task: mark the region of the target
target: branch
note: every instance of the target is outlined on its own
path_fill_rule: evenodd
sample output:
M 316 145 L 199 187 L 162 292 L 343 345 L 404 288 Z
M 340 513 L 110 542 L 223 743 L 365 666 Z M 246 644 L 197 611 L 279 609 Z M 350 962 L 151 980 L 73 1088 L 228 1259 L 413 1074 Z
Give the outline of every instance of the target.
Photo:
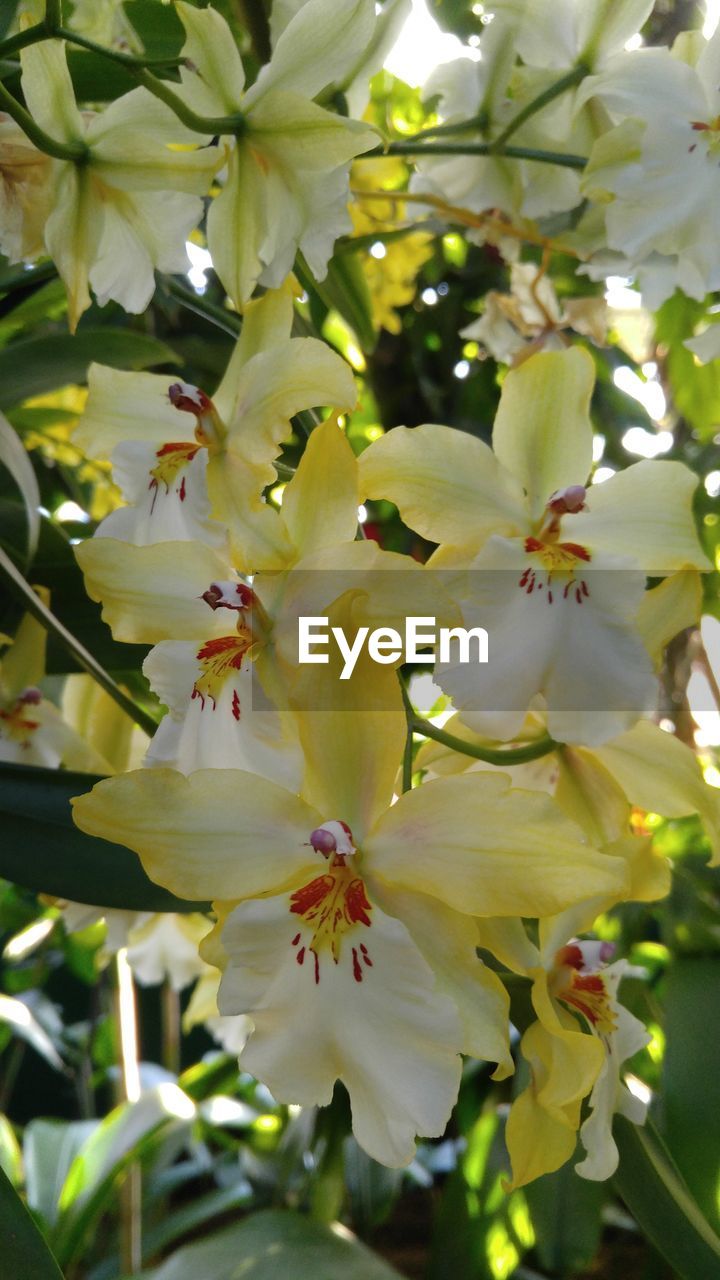
M 585 168 L 588 162 L 587 158 L 575 154 L 551 151 L 520 146 L 504 146 L 498 149 L 498 143 L 428 143 L 424 145 L 412 141 L 390 142 L 386 147 L 379 146 L 356 157 L 355 162 L 382 156 L 463 156 L 472 155 L 499 158 L 522 159 L 580 170 Z
M 229 116 L 219 117 L 202 117 L 186 105 L 180 96 L 169 87 L 166 82 L 158 78 L 145 68 L 133 65 L 131 69 L 136 79 L 156 97 L 165 103 L 190 130 L 212 137 L 225 134 L 238 136 L 244 131 L 245 117 L 239 112 Z
M 513 117 L 505 128 L 491 144 L 493 148 L 503 149 L 506 142 L 527 120 L 569 89 L 580 83 L 589 74 L 589 70 L 582 62 L 542 92 L 533 99 Z

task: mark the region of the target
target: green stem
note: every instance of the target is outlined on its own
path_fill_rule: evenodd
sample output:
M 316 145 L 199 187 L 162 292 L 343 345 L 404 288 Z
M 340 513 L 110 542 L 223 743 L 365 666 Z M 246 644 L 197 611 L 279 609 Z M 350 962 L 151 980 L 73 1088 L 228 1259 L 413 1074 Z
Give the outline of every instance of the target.
M 37 619 L 48 632 L 58 638 L 75 660 L 109 695 L 126 714 L 151 737 L 157 729 L 157 722 L 127 695 L 122 690 L 98 662 L 42 602 L 2 548 L 0 548 L 0 574 L 7 582 L 13 594 L 20 600 L 27 612 Z
M 53 32 L 62 24 L 62 0 L 46 0 L 45 13 L 45 26 L 48 31 Z
M 569 89 L 580 83 L 589 73 L 589 68 L 580 63 L 569 72 L 551 85 L 534 98 L 511 119 L 503 131 L 493 141 L 491 145 L 493 149 L 503 149 L 508 140 L 527 120 Z
M 427 721 L 418 718 L 413 715 L 412 726 L 414 731 L 443 745 L 450 749 L 494 765 L 503 766 L 525 763 L 542 757 L 558 750 L 558 745 L 548 734 L 522 747 L 496 749 L 477 745 L 450 734 Z
M 8 91 L 0 80 L 0 107 L 9 114 L 38 149 L 54 158 L 77 162 L 82 161 L 88 156 L 88 149 L 84 141 L 61 142 L 47 134 L 36 122 L 33 118 Z
M 235 338 L 239 335 L 241 327 L 240 317 L 233 312 L 220 307 L 210 302 L 187 287 L 173 277 L 167 277 L 165 281 L 166 291 L 183 306 L 207 320 L 226 333 Z
M 429 143 L 424 145 L 409 141 L 405 142 L 392 142 L 385 147 L 377 147 L 356 157 L 356 161 L 384 156 L 464 156 L 468 155 L 501 157 L 512 159 L 523 159 L 575 169 L 584 169 L 588 162 L 587 158 L 570 153 L 565 153 L 520 146 L 503 146 L 500 150 L 497 143 Z
M 229 134 L 237 136 L 243 132 L 245 117 L 239 112 L 231 116 L 205 117 L 199 115 L 186 105 L 182 99 L 162 80 L 143 67 L 133 66 L 132 71 L 137 80 L 155 96 L 167 105 L 187 128 L 195 132 L 210 136 Z
M 128 54 L 100 44 L 71 30 L 58 25 L 53 29 L 52 34 L 56 37 L 89 51 L 109 59 L 130 69 L 155 67 L 167 68 L 181 65 L 184 60 L 178 57 L 162 59 L 147 59 L 140 55 Z
M 49 38 L 53 34 L 44 20 L 23 31 L 17 33 L 0 42 L 0 58 L 4 58 L 13 53 Z
M 406 718 L 407 729 L 403 754 L 402 769 L 402 792 L 406 793 L 412 789 L 413 766 L 413 735 L 415 719 L 415 715 L 404 680 L 400 676 L 400 686 Z

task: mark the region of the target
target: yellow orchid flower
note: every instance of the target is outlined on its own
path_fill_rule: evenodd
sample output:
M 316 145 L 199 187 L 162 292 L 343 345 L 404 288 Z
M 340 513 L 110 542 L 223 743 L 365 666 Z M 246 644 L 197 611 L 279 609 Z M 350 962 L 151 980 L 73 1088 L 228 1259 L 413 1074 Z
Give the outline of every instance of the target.
M 78 110 L 62 40 L 42 41 L 21 50 L 22 88 L 30 112 L 37 123 L 61 143 L 82 144 L 87 149 L 80 160 L 52 160 L 52 209 L 44 225 L 44 243 L 67 289 L 70 327 L 74 332 L 81 314 L 90 306 L 90 287 L 101 305 L 112 298 L 130 312 L 143 312 L 155 291 L 154 268 L 167 272 L 186 271 L 188 263 L 184 242 L 202 217 L 202 200 L 223 157 L 216 146 L 197 146 L 199 136 L 188 131 L 167 107 L 141 87 L 125 95 L 99 113 Z
M 323 279 L 336 237 L 352 228 L 347 210 L 349 161 L 378 144 L 377 132 L 360 122 L 335 115 L 312 102 L 321 91 L 351 71 L 370 42 L 376 20 L 373 0 L 309 0 L 296 11 L 276 40 L 271 59 L 246 92 L 243 66 L 230 28 L 220 13 L 177 0 L 176 8 L 188 35 L 182 52 L 189 66 L 181 72 L 183 97 L 195 111 L 214 116 L 241 113 L 244 120 L 236 138 L 226 140 L 226 172 L 221 193 L 213 200 L 208 216 L 208 245 L 217 274 L 237 307 L 248 300 L 256 283 L 277 288 L 290 272 L 299 248 L 317 279 Z
M 393 800 L 393 782 L 406 731 L 402 712 L 366 712 L 354 718 L 350 733 L 345 712 L 323 711 L 298 716 L 307 770 L 300 795 L 255 775 L 229 769 L 200 771 L 187 778 L 171 771 L 146 770 L 106 780 L 73 802 L 80 829 L 135 848 L 150 876 L 188 897 L 215 897 L 221 917 L 214 949 L 225 957 L 218 1002 L 221 1014 L 248 1014 L 254 1028 L 240 1061 L 282 1101 L 326 1105 L 339 1077 L 350 1091 L 355 1137 L 374 1158 L 396 1167 L 412 1159 L 415 1133 L 441 1134 L 458 1090 L 461 1051 L 497 1062 L 502 1075 L 510 1069 L 507 1038 L 507 997 L 498 979 L 477 961 L 475 914 L 551 914 L 581 897 L 623 895 L 627 871 L 624 861 L 594 851 L 547 797 L 509 789 L 509 779 L 472 776 L 436 781 Z
M 577 938 L 573 933 L 578 924 L 585 929 L 593 914 L 593 904 L 585 904 L 540 923 L 538 946 L 531 942 L 521 921 L 479 921 L 480 943 L 512 970 L 532 980 L 531 999 L 537 1018 L 522 1035 L 521 1052 L 530 1065 L 531 1081 L 513 1103 L 506 1127 L 506 1142 L 512 1165 L 512 1187 L 518 1187 L 561 1167 L 575 1153 L 578 1131 L 587 1155 L 575 1168 L 581 1176 L 594 1180 L 606 1180 L 617 1168 L 618 1155 L 612 1135 L 612 1117 L 617 1110 L 636 1123 L 643 1123 L 646 1108 L 621 1082 L 622 1063 L 651 1040 L 644 1026 L 617 1001 L 618 986 L 630 968 L 625 960 L 609 963 L 615 950 L 613 944 Z M 584 1099 L 589 1098 L 589 1114 L 581 1125 L 581 1110 Z
M 544 699 L 550 732 L 557 739 L 595 745 L 629 727 L 651 707 L 656 688 L 651 662 L 638 626 L 647 574 L 663 576 L 688 567 L 710 568 L 695 534 L 690 501 L 698 478 L 681 463 L 640 461 L 598 486 L 584 487 L 592 462 L 592 428 L 588 412 L 595 366 L 585 350 L 537 353 L 506 375 L 493 432 L 494 451 L 475 437 L 437 425 L 395 429 L 371 445 L 360 458 L 361 495 L 394 500 L 405 522 L 428 539 L 442 544 L 429 564 L 456 572 L 456 590 L 468 626 L 483 625 L 489 634 L 490 656 L 487 666 L 443 664 L 435 672 L 439 684 L 453 699 L 465 722 L 479 733 L 507 739 L 516 736 L 533 699 Z
M 57 768 L 63 765 L 67 768 L 91 772 L 106 772 L 106 762 L 100 753 L 76 731 L 38 686 L 45 676 L 46 631 L 32 615 L 25 613 L 13 639 L 1 636 L 0 643 L 6 642 L 10 646 L 0 661 L 0 760 L 8 763 Z M 44 587 L 34 587 L 35 592 L 45 604 L 49 603 L 49 593 Z
M 73 441 L 91 457 L 112 458 L 114 473 L 128 504 L 112 513 L 96 530 L 97 538 L 116 538 L 137 544 L 196 539 L 225 548 L 229 535 L 236 565 L 243 572 L 284 565 L 290 549 L 274 510 L 263 501 L 263 491 L 276 477 L 273 462 L 290 430 L 290 418 L 301 410 L 324 404 L 346 410 L 354 407 L 358 394 L 349 365 L 317 338 L 290 338 L 293 315 L 292 286 L 268 293 L 245 308 L 243 328 L 224 375 L 212 401 L 201 389 L 154 374 L 122 372 L 95 364 L 89 368 L 89 397 Z M 355 497 L 352 533 L 354 537 L 357 503 Z

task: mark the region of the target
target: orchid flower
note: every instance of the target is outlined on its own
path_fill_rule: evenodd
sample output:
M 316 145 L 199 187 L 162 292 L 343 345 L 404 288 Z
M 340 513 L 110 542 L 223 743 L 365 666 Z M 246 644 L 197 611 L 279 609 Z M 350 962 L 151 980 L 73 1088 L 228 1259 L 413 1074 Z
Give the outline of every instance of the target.
M 291 271 L 297 250 L 302 251 L 314 276 L 323 279 L 337 236 L 352 229 L 348 212 L 348 171 L 351 158 L 379 144 L 376 131 L 358 121 L 338 116 L 317 105 L 312 99 L 353 68 L 371 40 L 376 19 L 373 0 L 309 0 L 295 12 L 275 41 L 272 57 L 249 89 L 245 90 L 245 74 L 232 32 L 222 15 L 212 8 L 201 9 L 181 0 L 175 5 L 188 35 L 182 54 L 190 63 L 181 73 L 183 97 L 194 110 L 210 116 L 241 114 L 243 120 L 236 137 L 225 141 L 227 167 L 220 194 L 213 200 L 208 217 L 208 245 L 216 272 L 237 307 L 248 301 L 257 282 L 276 289 Z
M 396 1167 L 412 1159 L 415 1134 L 441 1134 L 458 1091 L 461 1051 L 498 1063 L 501 1075 L 509 1072 L 507 997 L 497 978 L 477 961 L 475 915 L 552 914 L 583 897 L 624 895 L 627 871 L 624 861 L 593 850 L 546 796 L 510 790 L 508 778 L 472 776 L 430 783 L 393 800 L 393 784 L 406 730 L 401 711 L 367 711 L 355 717 L 351 734 L 345 712 L 326 711 L 298 716 L 307 770 L 300 795 L 253 774 L 228 769 L 201 771 L 186 778 L 172 771 L 146 770 L 103 781 L 73 804 L 79 827 L 137 850 L 150 877 L 187 897 L 215 898 L 219 919 L 213 951 L 224 967 L 218 1002 L 220 1013 L 250 1016 L 254 1028 L 240 1061 L 282 1101 L 326 1105 L 338 1077 L 350 1090 L 355 1137 L 374 1158 Z
M 52 162 L 52 209 L 44 226 L 44 243 L 67 289 L 70 327 L 72 331 L 91 302 L 90 287 L 101 306 L 111 298 L 130 312 L 143 312 L 155 290 L 154 269 L 171 272 L 187 270 L 186 239 L 202 217 L 202 195 L 206 194 L 222 156 L 215 146 L 197 146 L 198 136 L 187 130 L 169 109 L 141 87 L 121 97 L 97 114 L 79 111 L 66 61 L 64 41 L 46 40 L 21 50 L 23 93 L 32 116 L 43 129 L 63 143 L 83 143 L 87 150 L 83 161 L 57 159 Z
M 301 410 L 324 404 L 345 410 L 355 406 L 357 393 L 350 367 L 317 338 L 290 338 L 293 315 L 292 291 L 289 285 L 247 305 L 242 330 L 222 380 L 212 400 L 202 389 L 155 374 L 123 372 L 95 364 L 89 368 L 89 399 L 73 440 L 91 457 L 112 458 L 114 475 L 128 503 L 110 514 L 99 526 L 95 537 L 119 539 L 138 545 L 176 540 L 197 540 L 225 549 L 229 535 L 237 567 L 247 572 L 283 564 L 290 550 L 274 510 L 262 500 L 263 490 L 277 478 L 272 464 L 290 430 L 290 418 Z
M 609 964 L 615 949 L 612 943 L 580 939 L 572 935 L 577 923 L 593 915 L 587 906 L 540 922 L 538 946 L 531 942 L 520 920 L 479 922 L 480 943 L 493 952 L 509 969 L 532 979 L 531 999 L 537 1018 L 522 1035 L 521 1052 L 530 1065 L 531 1081 L 511 1106 L 506 1129 L 506 1141 L 512 1167 L 512 1187 L 521 1186 L 562 1166 L 575 1152 L 578 1134 L 587 1154 L 574 1168 L 581 1176 L 594 1180 L 606 1180 L 617 1168 L 618 1154 L 612 1135 L 612 1117 L 617 1110 L 636 1123 L 643 1123 L 646 1108 L 624 1085 L 621 1074 L 623 1062 L 646 1046 L 650 1038 L 643 1024 L 619 1003 L 617 993 L 620 980 L 631 971 L 624 959 Z M 584 1099 L 589 1098 L 589 1114 L 581 1125 L 581 1110 Z
M 628 728 L 651 706 L 655 691 L 652 663 L 637 626 L 647 574 L 662 576 L 687 567 L 708 568 L 694 529 L 690 502 L 698 478 L 681 463 L 642 460 L 597 486 L 585 487 L 592 460 L 592 426 L 587 412 L 593 385 L 593 365 L 586 351 L 573 349 L 535 354 L 506 376 L 493 432 L 494 452 L 472 435 L 435 425 L 395 429 L 371 445 L 360 458 L 361 495 L 395 501 L 406 523 L 440 547 L 428 564 L 455 574 L 455 588 L 467 624 L 484 626 L 490 638 L 490 659 L 487 665 L 439 666 L 435 678 L 453 699 L 469 729 L 498 738 L 516 737 L 529 706 L 541 695 L 546 705 L 549 732 L 559 740 L 597 744 Z

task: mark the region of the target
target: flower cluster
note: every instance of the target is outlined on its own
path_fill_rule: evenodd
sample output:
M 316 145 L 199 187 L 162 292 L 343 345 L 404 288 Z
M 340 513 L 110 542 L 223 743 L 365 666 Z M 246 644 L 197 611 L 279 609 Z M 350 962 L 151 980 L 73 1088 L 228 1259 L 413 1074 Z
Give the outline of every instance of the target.
M 87 589 L 118 641 L 151 646 L 142 669 L 165 714 L 141 761 L 116 769 L 78 754 L 75 736 L 39 693 L 38 622 L 25 622 L 0 671 L 0 756 L 113 773 L 73 803 L 79 829 L 135 850 L 150 878 L 182 899 L 213 904 L 213 924 L 191 917 L 181 933 L 185 973 L 201 977 L 188 1018 L 232 1018 L 217 1029 L 279 1102 L 327 1105 L 339 1079 L 349 1091 L 356 1140 L 376 1160 L 397 1167 L 413 1159 L 416 1136 L 441 1136 L 458 1095 L 463 1054 L 490 1063 L 500 1081 L 524 1058 L 530 1071 L 508 1114 L 507 1144 L 515 1187 L 562 1166 L 582 1143 L 581 1175 L 604 1180 L 615 1170 L 614 1113 L 641 1122 L 644 1108 L 623 1084 L 624 1065 L 649 1039 L 617 990 L 630 965 L 592 932 L 597 918 L 623 901 L 649 902 L 668 893 L 669 871 L 638 816 L 699 814 L 720 863 L 720 807 L 689 746 L 657 726 L 658 675 L 667 643 L 701 616 L 701 574 L 713 567 L 698 542 L 692 505 L 698 477 L 681 461 L 642 460 L 593 485 L 593 344 L 606 340 L 604 304 L 594 297 L 559 301 L 542 263 L 520 260 L 519 244 L 553 249 L 540 220 L 567 216 L 562 236 L 592 278 L 635 273 L 656 304 L 679 287 L 695 299 L 720 286 L 718 240 L 711 222 L 720 192 L 719 40 L 680 39 L 673 49 L 625 49 L 653 7 L 647 0 L 496 1 L 479 62 L 464 59 L 439 71 L 430 87 L 438 116 L 415 145 L 416 172 L 386 219 L 375 186 L 406 181 L 395 162 L 376 160 L 356 182 L 357 208 L 348 213 L 350 162 L 383 145 L 377 129 L 345 113 L 388 42 L 373 0 L 316 0 L 275 6 L 272 55 L 250 83 L 232 31 L 219 11 L 175 0 L 185 39 L 175 80 L 157 77 L 128 52 L 139 85 L 101 110 L 80 106 L 58 32 L 21 45 L 23 99 L 0 124 L 0 247 L 13 262 L 49 256 L 66 287 L 71 330 L 93 301 L 144 312 L 160 274 L 186 269 L 185 241 L 200 225 L 239 332 L 218 387 L 91 363 L 87 401 L 72 440 L 86 458 L 111 467 L 123 500 L 75 550 Z M 379 253 L 368 276 L 380 321 L 396 335 L 437 226 L 455 225 L 452 211 L 511 259 L 510 293 L 487 293 L 483 318 L 464 331 L 507 365 L 490 443 L 439 423 L 389 430 L 357 456 L 346 426 L 358 406 L 358 383 L 345 359 L 317 336 L 307 336 L 297 275 L 323 280 L 339 237 L 401 229 L 409 207 L 431 211 L 388 276 Z M 439 661 L 433 674 L 455 716 L 448 734 L 418 722 L 399 661 L 378 664 L 363 654 L 346 686 L 334 662 L 303 667 L 296 660 L 297 619 L 322 615 L 352 634 L 428 615 L 489 632 L 490 662 Z M 390 502 L 430 554 L 407 556 L 364 536 L 357 515 L 362 503 Z M 162 972 L 146 948 L 157 921 L 135 920 L 130 938 L 139 972 Z M 509 991 L 519 978 L 531 999 L 515 1059 Z M 307 414 L 313 428 L 291 474 L 279 455 Z

